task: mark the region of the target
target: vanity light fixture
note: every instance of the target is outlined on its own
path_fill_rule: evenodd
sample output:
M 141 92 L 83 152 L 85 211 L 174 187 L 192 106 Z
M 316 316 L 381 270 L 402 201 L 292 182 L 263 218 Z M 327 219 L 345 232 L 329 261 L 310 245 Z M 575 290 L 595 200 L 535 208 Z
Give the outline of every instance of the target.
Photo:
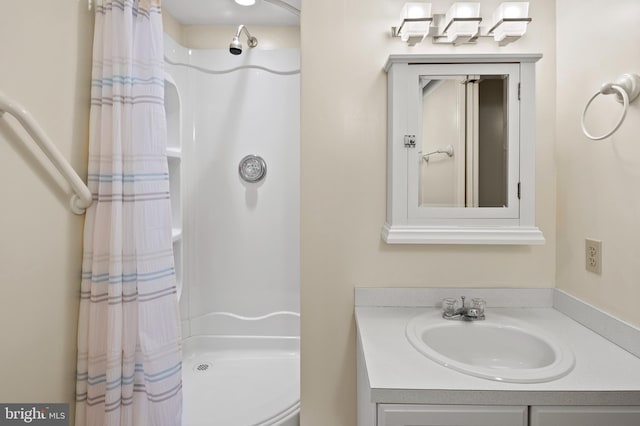
M 438 33 L 439 37 L 434 37 L 434 42 L 452 43 L 455 45 L 466 43 L 475 40 L 479 33 L 479 23 L 483 20 L 480 16 L 480 3 L 476 2 L 456 2 L 450 8 L 444 16 L 444 19 L 440 18 L 438 25 Z
M 431 36 L 433 43 L 458 45 L 478 42 L 478 38 L 493 38 L 501 47 L 519 39 L 526 33 L 528 24 L 532 19 L 528 16 L 529 2 L 504 2 L 500 4 L 493 14 L 490 25 L 479 26 L 483 19 L 480 15 L 480 2 L 454 2 L 446 13 L 431 13 L 431 3 L 419 2 L 410 2 L 404 4 L 401 15 L 401 24 L 397 27 L 391 27 L 391 36 L 400 38 L 411 46 L 421 42 L 427 37 Z
M 419 2 L 409 2 L 404 4 L 401 14 L 401 23 L 399 27 L 392 27 L 392 36 L 400 38 L 411 46 L 421 42 L 429 35 L 431 22 L 433 19 L 431 15 L 431 3 Z
M 245 6 L 251 6 L 255 4 L 256 2 L 256 0 L 234 0 L 238 5 Z
M 505 2 L 500 4 L 493 14 L 492 27 L 488 30 L 488 35 L 493 34 L 494 40 L 498 42 L 500 46 L 503 46 L 517 40 L 526 33 L 528 23 L 532 21 L 528 16 L 529 2 Z

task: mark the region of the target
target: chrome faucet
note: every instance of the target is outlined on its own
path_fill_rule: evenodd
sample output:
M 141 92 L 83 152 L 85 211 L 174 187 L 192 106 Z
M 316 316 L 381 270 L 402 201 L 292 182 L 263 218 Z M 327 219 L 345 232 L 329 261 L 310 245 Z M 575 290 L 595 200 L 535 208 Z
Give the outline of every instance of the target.
M 455 320 L 470 321 L 483 320 L 485 319 L 484 310 L 486 302 L 482 299 L 476 298 L 472 299 L 471 306 L 467 306 L 465 302 L 465 296 L 461 296 L 461 307 L 458 308 L 458 300 L 451 298 L 444 299 L 442 303 L 443 312 L 442 317 L 448 320 Z

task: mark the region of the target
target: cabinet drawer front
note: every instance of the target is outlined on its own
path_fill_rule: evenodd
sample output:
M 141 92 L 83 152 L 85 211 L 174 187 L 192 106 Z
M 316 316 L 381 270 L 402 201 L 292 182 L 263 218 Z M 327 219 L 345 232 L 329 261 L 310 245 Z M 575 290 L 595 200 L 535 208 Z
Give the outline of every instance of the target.
M 527 426 L 527 406 L 522 406 L 507 407 L 495 406 L 444 405 L 443 405 L 378 404 L 378 426 Z
M 591 407 L 569 407 L 558 406 L 554 407 L 531 407 L 531 426 L 601 426 L 605 425 L 616 426 L 636 426 L 640 425 L 640 407 L 609 406 Z

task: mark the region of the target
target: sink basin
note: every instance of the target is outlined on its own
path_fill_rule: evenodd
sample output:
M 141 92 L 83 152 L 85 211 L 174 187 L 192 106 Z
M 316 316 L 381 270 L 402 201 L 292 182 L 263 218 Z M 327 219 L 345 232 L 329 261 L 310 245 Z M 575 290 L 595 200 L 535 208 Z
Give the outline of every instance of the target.
M 564 344 L 545 331 L 533 328 L 524 323 L 505 316 L 496 317 L 481 321 L 468 322 L 444 320 L 440 316 L 429 313 L 415 317 L 407 324 L 406 335 L 411 344 L 425 356 L 447 367 L 469 375 L 497 381 L 520 383 L 537 383 L 555 380 L 569 373 L 574 365 L 575 361 L 572 351 Z M 486 316 L 490 317 L 492 313 L 488 312 Z

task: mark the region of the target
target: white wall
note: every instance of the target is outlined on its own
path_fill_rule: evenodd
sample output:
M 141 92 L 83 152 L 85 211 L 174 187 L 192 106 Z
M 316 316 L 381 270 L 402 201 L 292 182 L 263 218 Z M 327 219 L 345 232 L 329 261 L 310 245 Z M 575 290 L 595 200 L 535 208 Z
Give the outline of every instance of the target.
M 639 195 L 640 177 L 640 101 L 636 101 L 629 109 L 625 122 L 616 134 L 603 141 L 589 141 L 580 130 L 580 117 L 587 101 L 602 83 L 613 80 L 623 73 L 629 72 L 640 73 L 640 3 L 636 0 L 621 0 L 613 2 L 602 0 L 557 0 L 557 150 L 558 186 L 557 200 L 558 228 L 557 286 L 636 325 L 640 325 L 640 261 L 640 199 Z M 613 100 L 613 96 L 598 98 L 591 107 L 587 125 L 593 134 L 603 134 L 614 126 L 622 106 Z M 584 266 L 584 238 L 602 239 L 603 266 L 601 275 L 586 272 Z
M 184 244 L 185 283 L 180 304 L 184 336 L 203 334 L 246 334 L 299 335 L 298 321 L 292 317 L 279 317 L 262 327 L 250 327 L 251 321 L 231 321 L 228 317 L 208 314 L 226 312 L 252 317 L 280 311 L 299 312 L 300 288 L 300 214 L 299 210 L 300 74 L 284 75 L 251 69 L 216 75 L 187 67 L 168 65 L 167 69 L 181 90 L 184 128 L 182 133 L 185 225 Z M 249 29 L 259 40 L 257 48 L 245 49 L 240 56 L 229 55 L 228 48 L 237 26 L 183 26 L 165 12 L 165 47 L 170 61 L 190 64 L 209 70 L 224 70 L 246 65 L 260 65 L 276 71 L 300 70 L 299 27 L 253 27 Z M 260 183 L 247 185 L 238 176 L 238 162 L 247 154 L 261 155 L 267 163 L 267 178 Z
M 237 26 L 231 26 L 219 25 L 215 26 L 193 25 L 183 25 L 165 10 L 163 10 L 163 30 L 177 42 L 186 47 L 197 49 L 227 49 L 237 29 Z M 256 26 L 252 25 L 248 27 L 252 35 L 258 38 L 257 50 L 264 50 L 280 48 L 300 48 L 300 27 L 294 26 Z
M 188 74 L 189 88 L 182 101 L 190 103 L 193 122 L 188 124 L 194 137 L 184 141 L 185 154 L 183 164 L 186 177 L 187 255 L 190 314 L 192 318 L 215 312 L 230 312 L 240 315 L 254 317 L 278 311 L 299 311 L 299 217 L 299 168 L 300 74 L 282 75 L 258 69 L 243 69 L 229 73 L 214 75 L 190 68 Z M 258 65 L 271 70 L 293 72 L 299 70 L 299 53 L 298 49 L 248 50 L 246 45 L 242 55 L 234 56 L 226 49 L 192 50 L 189 59 L 191 64 L 207 70 L 224 70 L 246 65 Z M 266 161 L 267 171 L 265 179 L 257 183 L 246 183 L 239 177 L 238 166 L 242 158 L 251 154 L 260 156 Z
M 524 39 L 503 48 L 485 39 L 475 46 L 434 46 L 431 42 L 413 47 L 389 37 L 390 27 L 396 25 L 404 0 L 326 0 L 304 2 L 301 25 L 302 79 L 301 189 L 302 283 L 301 313 L 302 425 L 307 426 L 350 426 L 356 423 L 355 356 L 355 333 L 353 317 L 353 293 L 356 286 L 465 286 L 553 287 L 555 278 L 555 175 L 554 160 L 555 118 L 555 2 L 551 0 L 531 2 L 530 10 L 533 21 Z M 380 230 L 385 220 L 386 180 L 386 76 L 382 68 L 390 53 L 496 52 L 543 53 L 545 57 L 537 63 L 537 201 L 536 222 L 545 234 L 547 245 L 530 247 L 468 246 L 388 246 L 380 239 Z M 452 1 L 433 0 L 433 12 L 445 12 Z M 481 7 L 488 17 L 500 1 L 484 0 Z
M 435 89 L 423 97 L 423 107 L 422 144 L 421 149 L 424 154 L 445 148 L 449 143 L 453 146 L 454 156 L 450 157 L 446 154 L 435 154 L 430 157 L 428 162 L 423 160 L 420 163 L 420 195 L 419 204 L 434 206 L 457 206 L 464 207 L 464 188 L 465 140 L 461 135 L 460 128 L 465 128 L 464 97 L 460 96 L 460 91 L 464 89 L 459 80 L 450 79 L 442 81 Z
M 182 33 L 184 45 L 194 49 L 215 48 L 227 49 L 237 29 L 237 26 L 184 26 Z M 250 33 L 258 39 L 258 45 L 255 49 L 264 50 L 283 48 L 300 48 L 300 28 L 293 26 L 280 27 L 274 26 L 248 26 Z M 243 37 L 242 42 L 245 43 Z
M 2 207 L 0 211 L 0 330 L 0 402 L 71 402 L 75 399 L 76 337 L 79 297 L 83 216 L 75 216 L 69 209 L 70 191 L 64 181 L 41 154 L 12 117 L 0 117 L 0 192 Z M 37 0 L 28 2 L 0 0 L 0 91 L 13 98 L 28 109 L 64 156 L 82 177 L 86 178 L 86 160 L 90 95 L 90 66 L 93 19 L 84 0 Z

